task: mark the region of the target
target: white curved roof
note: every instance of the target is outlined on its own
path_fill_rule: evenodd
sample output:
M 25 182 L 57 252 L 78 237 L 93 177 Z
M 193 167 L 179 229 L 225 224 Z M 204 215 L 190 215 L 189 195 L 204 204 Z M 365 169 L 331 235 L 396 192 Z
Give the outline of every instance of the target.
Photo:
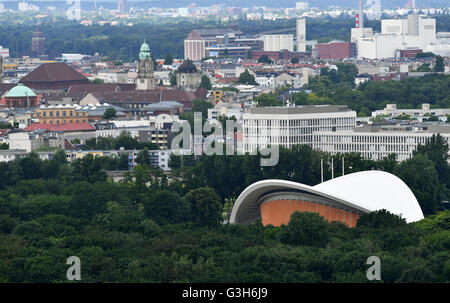
M 259 203 L 259 199 L 264 195 L 274 191 L 289 190 L 294 190 L 315 195 L 333 200 L 365 213 L 377 210 L 385 209 L 406 219 L 408 223 L 420 220 L 424 218 L 422 211 L 414 195 L 409 188 L 404 182 L 394 175 L 383 171 L 362 171 L 333 179 L 317 185 L 313 187 L 299 183 L 290 181 L 272 179 L 256 182 L 245 189 L 238 198 L 233 207 L 229 223 L 248 224 L 259 218 L 260 214 Z

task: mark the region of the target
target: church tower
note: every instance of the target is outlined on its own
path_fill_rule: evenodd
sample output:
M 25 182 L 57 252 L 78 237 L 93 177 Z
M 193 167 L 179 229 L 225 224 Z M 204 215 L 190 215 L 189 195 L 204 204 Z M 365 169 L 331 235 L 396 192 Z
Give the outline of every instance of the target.
M 137 90 L 151 90 L 156 88 L 154 73 L 154 64 L 152 59 L 149 45 L 145 41 L 141 46 L 139 55 L 138 66 L 138 73 L 136 87 Z

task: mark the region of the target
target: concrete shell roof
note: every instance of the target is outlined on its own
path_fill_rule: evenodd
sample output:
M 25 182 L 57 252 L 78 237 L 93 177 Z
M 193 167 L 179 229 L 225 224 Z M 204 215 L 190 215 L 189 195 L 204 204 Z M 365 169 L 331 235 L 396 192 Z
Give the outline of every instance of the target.
M 230 219 L 230 223 L 245 224 L 249 224 L 260 217 L 260 210 L 259 199 L 264 195 L 274 191 L 293 190 L 314 195 L 332 200 L 365 213 L 377 210 L 385 209 L 406 219 L 408 223 L 420 220 L 424 218 L 422 211 L 414 195 L 406 184 L 397 177 L 389 173 L 381 171 L 362 171 L 333 179 L 317 185 L 313 187 L 299 183 L 290 181 L 272 179 L 256 182 L 245 189 L 237 199 L 232 210 Z

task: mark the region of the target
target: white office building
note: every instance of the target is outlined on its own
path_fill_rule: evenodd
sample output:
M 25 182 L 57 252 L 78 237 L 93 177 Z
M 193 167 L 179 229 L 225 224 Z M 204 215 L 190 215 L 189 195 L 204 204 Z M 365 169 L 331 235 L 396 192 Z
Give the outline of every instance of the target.
M 348 109 L 347 105 L 324 105 L 322 106 L 275 107 L 260 107 L 250 108 L 247 112 L 243 114 L 243 144 L 244 152 L 250 152 L 264 148 L 270 145 L 277 145 L 289 148 L 295 145 L 302 144 L 312 145 L 313 141 L 313 134 L 320 132 L 324 132 L 351 131 L 356 125 L 356 112 Z
M 276 51 L 287 50 L 291 52 L 293 51 L 293 35 L 265 35 L 263 36 L 264 44 L 264 51 Z
M 397 104 L 387 104 L 385 108 L 381 110 L 377 110 L 372 112 L 372 116 L 373 118 L 379 115 L 387 116 L 392 118 L 403 115 L 408 115 L 412 118 L 419 118 L 428 115 L 441 117 L 445 117 L 450 114 L 450 109 L 448 108 L 435 109 L 430 107 L 430 104 L 424 102 L 421 109 L 397 109 Z
M 327 132 L 323 132 L 314 134 L 312 147 L 332 154 L 341 153 L 360 153 L 364 158 L 374 160 L 380 160 L 386 157 L 390 154 L 395 154 L 398 162 L 403 161 L 412 157 L 414 151 L 419 144 L 425 144 L 427 139 L 431 138 L 433 134 L 439 133 L 445 138 L 450 139 L 450 126 L 436 125 L 428 126 L 371 126 L 355 128 L 353 131 Z

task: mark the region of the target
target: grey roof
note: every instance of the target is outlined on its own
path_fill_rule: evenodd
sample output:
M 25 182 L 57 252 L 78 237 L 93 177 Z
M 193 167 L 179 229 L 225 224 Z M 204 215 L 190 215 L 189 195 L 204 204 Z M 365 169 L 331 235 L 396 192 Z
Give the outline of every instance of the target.
M 348 111 L 348 105 L 306 105 L 305 106 L 287 107 L 259 107 L 249 108 L 249 112 L 253 114 L 298 114 L 319 113 L 340 112 L 344 112 Z
M 162 102 L 149 104 L 143 107 L 143 108 L 148 110 L 155 109 L 162 109 L 179 107 L 183 107 L 183 104 L 175 101 L 164 101 Z

